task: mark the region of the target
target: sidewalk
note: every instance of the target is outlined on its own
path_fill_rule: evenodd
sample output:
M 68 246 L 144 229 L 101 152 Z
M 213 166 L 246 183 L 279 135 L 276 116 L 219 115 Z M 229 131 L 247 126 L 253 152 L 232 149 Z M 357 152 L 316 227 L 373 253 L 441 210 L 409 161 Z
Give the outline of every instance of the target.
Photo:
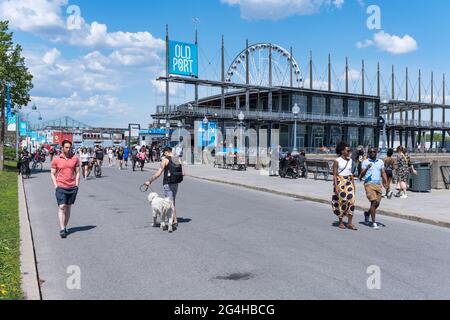
M 186 170 L 188 176 L 199 179 L 252 189 L 260 191 L 278 194 L 331 205 L 330 206 L 330 216 L 331 210 L 332 182 L 320 180 L 316 181 L 312 178 L 294 180 L 277 177 L 271 177 L 264 175 L 264 171 L 258 171 L 251 167 L 246 171 L 235 171 L 227 169 L 215 168 L 211 165 L 187 165 Z M 408 192 L 409 199 L 392 198 L 391 200 L 383 199 L 382 203 L 378 211 L 378 214 L 404 219 L 450 228 L 450 191 L 446 190 L 434 190 L 430 193 L 420 193 Z M 357 192 L 356 208 L 360 211 L 367 211 L 370 206 L 370 204 L 365 195 L 363 183 L 359 182 L 356 184 Z M 146 164 L 147 168 L 155 169 L 159 168 L 159 163 Z

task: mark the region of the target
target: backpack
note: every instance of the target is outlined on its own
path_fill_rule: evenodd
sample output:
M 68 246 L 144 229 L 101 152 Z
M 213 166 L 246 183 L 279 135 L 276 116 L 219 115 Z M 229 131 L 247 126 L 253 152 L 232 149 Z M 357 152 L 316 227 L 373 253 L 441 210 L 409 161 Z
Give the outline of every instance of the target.
M 168 167 L 167 179 L 169 184 L 178 184 L 182 182 L 183 180 L 183 173 L 182 166 L 183 165 L 174 163 L 171 158 L 168 158 L 169 162 Z

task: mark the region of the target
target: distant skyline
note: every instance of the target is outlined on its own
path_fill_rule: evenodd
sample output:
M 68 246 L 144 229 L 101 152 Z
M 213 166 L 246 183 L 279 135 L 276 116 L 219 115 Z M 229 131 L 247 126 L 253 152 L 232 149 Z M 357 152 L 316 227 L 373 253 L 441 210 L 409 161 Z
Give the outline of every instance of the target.
M 142 0 L 126 1 L 86 0 L 0 0 L 0 20 L 10 20 L 10 28 L 14 33 L 14 41 L 23 45 L 27 65 L 35 77 L 31 104 L 36 103 L 45 122 L 68 115 L 77 120 L 94 126 L 127 127 L 128 123 L 139 123 L 146 127 L 151 121 L 150 114 L 154 113 L 157 105 L 164 104 L 164 85 L 154 80 L 165 72 L 165 25 L 169 25 L 170 39 L 194 43 L 194 29 L 199 28 L 199 78 L 217 80 L 220 76 L 220 54 L 221 36 L 225 35 L 226 69 L 238 53 L 245 48 L 246 38 L 251 43 L 264 42 L 275 43 L 287 49 L 292 46 L 305 83 L 309 83 L 309 50 L 313 52 L 316 88 L 326 89 L 328 54 L 332 57 L 334 88 L 343 90 L 343 76 L 345 68 L 345 57 L 349 58 L 352 82 L 349 89 L 359 88 L 361 60 L 365 60 L 367 75 L 367 90 L 375 93 L 373 80 L 376 75 L 376 64 L 380 62 L 383 80 L 382 89 L 390 93 L 390 80 L 391 66 L 395 64 L 397 93 L 404 97 L 405 68 L 409 67 L 410 85 L 410 96 L 417 95 L 417 70 L 422 69 L 424 100 L 430 97 L 430 74 L 434 70 L 435 84 L 435 96 L 439 104 L 442 99 L 442 77 L 445 72 L 450 80 L 450 70 L 448 63 L 450 44 L 445 38 L 450 26 L 448 16 L 450 1 L 384 1 L 368 2 L 361 0 L 239 0 L 146 1 Z M 172 92 L 171 103 L 178 104 L 192 99 L 192 87 L 175 86 Z M 200 97 L 216 92 L 211 89 L 201 89 Z M 435 120 L 440 118 L 439 109 L 435 114 Z M 450 92 L 448 83 L 445 91 Z

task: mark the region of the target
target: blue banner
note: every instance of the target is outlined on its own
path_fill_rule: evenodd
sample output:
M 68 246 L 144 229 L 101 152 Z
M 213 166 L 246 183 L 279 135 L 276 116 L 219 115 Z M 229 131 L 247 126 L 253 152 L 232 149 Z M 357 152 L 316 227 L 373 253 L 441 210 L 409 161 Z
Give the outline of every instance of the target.
M 23 137 L 27 135 L 27 123 L 25 122 L 20 122 L 20 136 L 24 136 Z
M 169 74 L 193 77 L 198 77 L 198 50 L 197 45 L 173 41 L 169 41 Z
M 32 142 L 33 141 L 37 141 L 38 139 L 38 133 L 35 131 L 31 131 L 29 135 L 29 136 Z
M 6 98 L 7 110 L 7 114 L 9 118 L 11 111 L 11 104 L 10 93 L 10 89 L 9 85 L 6 85 Z
M 9 112 L 8 117 L 7 130 L 12 132 L 14 131 L 15 133 L 16 129 L 16 115 L 17 114 Z

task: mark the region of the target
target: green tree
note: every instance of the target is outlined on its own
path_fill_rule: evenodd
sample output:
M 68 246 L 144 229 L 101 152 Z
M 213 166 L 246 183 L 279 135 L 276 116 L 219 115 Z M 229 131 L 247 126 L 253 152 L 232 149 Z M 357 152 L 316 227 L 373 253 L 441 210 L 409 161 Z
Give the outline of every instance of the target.
M 0 170 L 3 170 L 4 164 L 4 148 L 6 124 L 6 117 L 5 113 L 6 85 L 8 83 L 12 85 L 11 92 L 11 108 L 20 109 L 31 101 L 29 93 L 33 87 L 32 82 L 33 77 L 25 65 L 25 60 L 22 56 L 22 46 L 13 43 L 13 34 L 8 31 L 8 21 L 0 21 L 0 106 L 1 111 L 0 148 Z

